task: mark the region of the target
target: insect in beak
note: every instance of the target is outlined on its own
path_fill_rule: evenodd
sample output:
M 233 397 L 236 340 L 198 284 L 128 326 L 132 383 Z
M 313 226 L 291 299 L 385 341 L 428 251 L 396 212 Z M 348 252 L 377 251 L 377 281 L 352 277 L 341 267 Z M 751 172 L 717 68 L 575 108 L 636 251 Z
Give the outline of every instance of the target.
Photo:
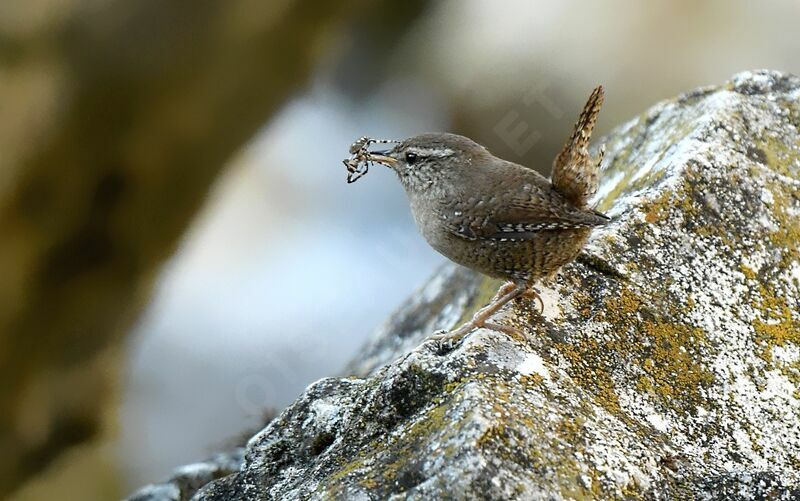
M 385 154 L 390 150 L 371 152 L 368 148 L 373 144 L 395 143 L 399 141 L 380 139 L 373 139 L 365 136 L 359 139 L 351 145 L 349 151 L 352 155 L 343 161 L 347 171 L 347 182 L 352 183 L 367 174 L 370 166 L 373 162 L 380 163 L 391 167 L 397 160 Z

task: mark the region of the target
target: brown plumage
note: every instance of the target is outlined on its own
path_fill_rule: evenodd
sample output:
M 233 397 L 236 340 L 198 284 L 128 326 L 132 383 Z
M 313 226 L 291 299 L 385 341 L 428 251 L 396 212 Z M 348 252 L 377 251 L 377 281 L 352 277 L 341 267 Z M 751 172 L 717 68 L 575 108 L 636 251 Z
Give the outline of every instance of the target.
M 602 85 L 594 89 L 586 103 L 574 127 L 573 132 L 558 155 L 553 162 L 551 180 L 555 189 L 577 207 L 585 208 L 588 201 L 596 192 L 598 184 L 599 166 L 605 149 L 601 148 L 599 158 L 593 161 L 589 158 L 588 145 L 600 110 L 604 100 L 604 93 Z
M 603 98 L 603 87 L 597 87 L 589 98 L 571 136 L 554 162 L 550 181 L 532 169 L 493 156 L 488 150 L 466 137 L 444 133 L 423 134 L 399 142 L 391 149 L 381 152 L 368 151 L 370 145 L 380 141 L 362 138 L 351 147 L 352 158 L 345 161 L 350 179 L 361 177 L 371 162 L 386 164 L 397 173 L 409 199 L 413 216 L 422 234 L 432 247 L 453 261 L 490 276 L 509 280 L 491 303 L 476 314 L 472 320 L 449 335 L 459 338 L 475 327 L 484 326 L 508 332 L 507 327 L 486 322 L 491 316 L 509 301 L 526 293 L 536 296 L 530 289 L 536 281 L 553 273 L 578 255 L 592 228 L 608 223 L 607 217 L 589 208 L 587 203 L 597 190 L 600 161 L 589 158 L 588 145 Z

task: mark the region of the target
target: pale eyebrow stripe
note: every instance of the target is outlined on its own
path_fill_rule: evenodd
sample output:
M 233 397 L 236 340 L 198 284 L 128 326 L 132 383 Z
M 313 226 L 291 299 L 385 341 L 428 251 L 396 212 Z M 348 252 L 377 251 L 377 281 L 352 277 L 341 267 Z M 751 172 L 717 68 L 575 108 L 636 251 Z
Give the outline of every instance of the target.
M 421 156 L 425 156 L 444 157 L 452 155 L 454 151 L 448 148 L 437 149 L 427 148 L 410 148 L 409 151 L 416 153 Z

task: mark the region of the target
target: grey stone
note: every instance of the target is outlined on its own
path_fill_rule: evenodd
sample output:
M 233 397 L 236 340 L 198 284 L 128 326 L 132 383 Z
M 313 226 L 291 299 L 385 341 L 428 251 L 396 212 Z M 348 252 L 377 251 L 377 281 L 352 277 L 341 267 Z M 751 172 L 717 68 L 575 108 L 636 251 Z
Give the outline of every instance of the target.
M 707 499 L 790 499 L 800 497 L 800 94 L 800 78 L 769 71 L 741 73 L 722 86 L 702 88 L 659 104 L 609 134 L 599 207 L 615 219 L 612 224 L 594 233 L 581 258 L 538 287 L 545 305 L 542 317 L 529 301 L 519 301 L 495 319 L 520 329 L 519 337 L 480 329 L 452 349 L 424 339 L 436 328 L 456 326 L 487 300 L 500 284 L 449 265 L 403 307 L 351 365 L 352 377 L 322 379 L 248 442 L 240 471 L 202 487 L 194 500 L 313 499 L 590 499 L 594 498 Z
M 241 467 L 244 449 L 238 446 L 233 451 L 216 455 L 205 461 L 177 468 L 170 479 L 163 483 L 145 486 L 129 497 L 127 501 L 184 501 L 189 499 L 202 487 L 212 481 L 234 473 Z

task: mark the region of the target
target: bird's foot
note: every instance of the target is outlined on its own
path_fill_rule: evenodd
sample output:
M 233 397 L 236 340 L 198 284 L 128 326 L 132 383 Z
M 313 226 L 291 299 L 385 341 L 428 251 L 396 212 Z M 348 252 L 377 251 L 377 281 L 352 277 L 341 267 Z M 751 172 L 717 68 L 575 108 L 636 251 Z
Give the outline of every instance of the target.
M 436 333 L 428 338 L 452 348 L 459 344 L 467 334 L 476 329 L 481 328 L 485 328 L 505 333 L 511 337 L 520 336 L 521 334 L 518 330 L 512 327 L 490 322 L 487 321 L 506 304 L 516 298 L 524 294 L 528 287 L 524 285 L 508 282 L 501 287 L 491 302 L 486 306 L 477 311 L 471 320 L 452 331 L 444 333 Z
M 521 295 L 522 298 L 533 300 L 538 302 L 539 309 L 538 314 L 542 315 L 544 311 L 544 304 L 540 294 L 536 289 L 532 288 L 527 288 Z
M 468 333 L 474 329 L 479 328 L 479 326 L 473 325 L 471 321 L 464 324 L 454 331 L 447 331 L 443 330 L 437 331 L 428 337 L 428 340 L 432 341 L 439 347 L 439 351 L 444 352 L 452 351 L 464 338 Z

